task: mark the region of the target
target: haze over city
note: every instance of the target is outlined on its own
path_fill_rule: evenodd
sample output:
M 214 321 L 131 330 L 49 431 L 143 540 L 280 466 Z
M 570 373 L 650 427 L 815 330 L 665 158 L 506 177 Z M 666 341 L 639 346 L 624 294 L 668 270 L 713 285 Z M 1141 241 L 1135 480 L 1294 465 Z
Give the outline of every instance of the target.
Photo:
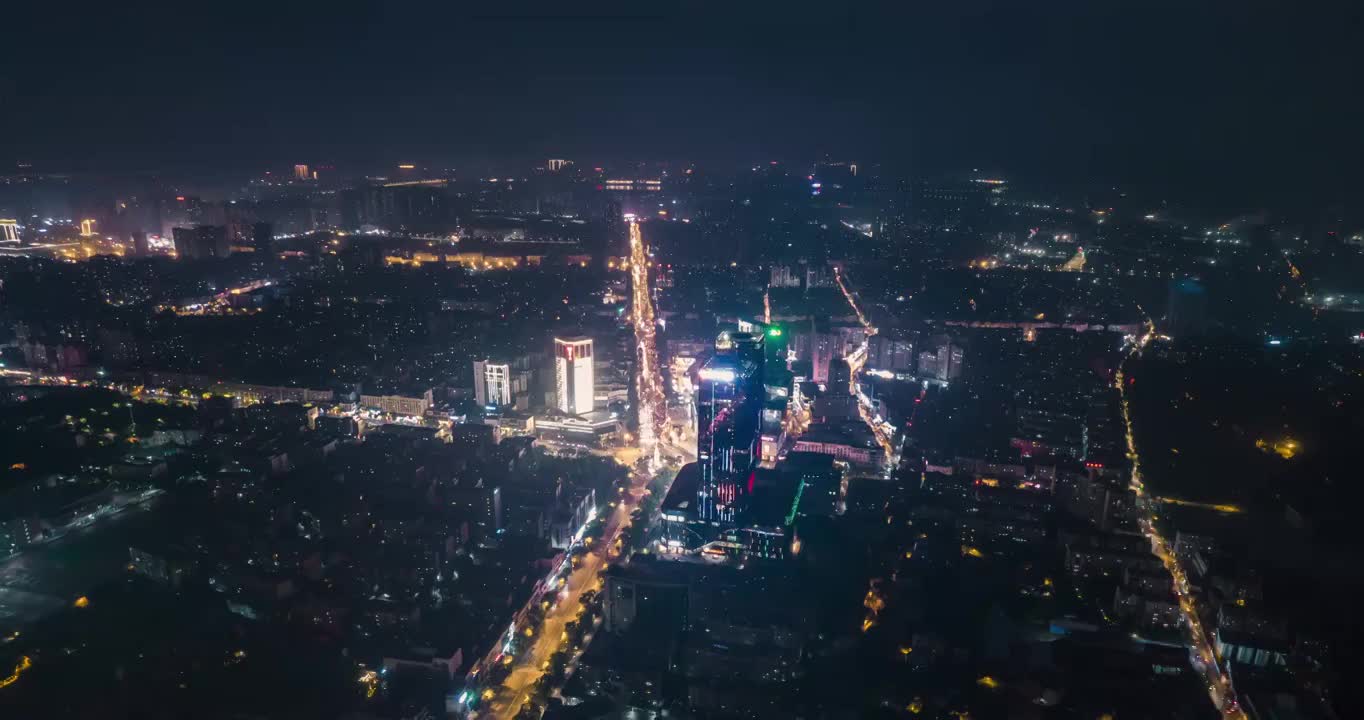
M 1346 4 L 1065 2 L 1044 4 L 524 4 L 28 5 L 10 10 L 0 74 L 0 618 L 0 717 L 28 718 L 268 718 L 584 720 L 615 718 L 1092 718 L 1333 720 L 1360 716 L 1361 625 L 1356 440 L 1364 429 L 1364 191 L 1359 8 Z

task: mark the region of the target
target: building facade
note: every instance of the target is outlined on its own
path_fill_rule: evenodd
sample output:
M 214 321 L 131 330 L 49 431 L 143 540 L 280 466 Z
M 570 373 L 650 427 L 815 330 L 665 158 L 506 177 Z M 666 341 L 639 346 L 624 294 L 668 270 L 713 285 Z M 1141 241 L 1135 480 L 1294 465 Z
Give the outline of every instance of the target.
M 555 408 L 562 413 L 572 415 L 582 415 L 593 411 L 594 387 L 593 358 L 593 340 L 586 337 L 554 338 L 555 385 Z
M 498 408 L 512 405 L 517 392 L 516 379 L 510 363 L 488 359 L 474 361 L 475 396 L 478 403 L 485 408 Z
M 698 372 L 696 406 L 698 429 L 698 460 L 700 475 L 697 505 L 701 519 L 732 521 L 738 488 L 737 478 L 750 469 L 757 453 L 761 406 L 761 396 L 753 391 L 758 369 L 751 360 L 733 355 L 717 355 L 709 360 Z

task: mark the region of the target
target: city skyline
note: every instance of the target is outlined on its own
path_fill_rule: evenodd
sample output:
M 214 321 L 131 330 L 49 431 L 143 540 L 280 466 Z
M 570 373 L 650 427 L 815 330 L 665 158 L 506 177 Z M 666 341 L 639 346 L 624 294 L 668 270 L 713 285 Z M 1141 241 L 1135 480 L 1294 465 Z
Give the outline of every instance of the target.
M 826 719 L 1338 720 L 1364 715 L 1359 512 L 1358 445 L 1364 419 L 1364 112 L 1355 47 L 1364 15 L 1350 5 L 969 2 L 931 5 L 520 4 L 512 6 L 24 6 L 13 11 L 0 76 L 0 568 L 0 717 L 415 720 Z

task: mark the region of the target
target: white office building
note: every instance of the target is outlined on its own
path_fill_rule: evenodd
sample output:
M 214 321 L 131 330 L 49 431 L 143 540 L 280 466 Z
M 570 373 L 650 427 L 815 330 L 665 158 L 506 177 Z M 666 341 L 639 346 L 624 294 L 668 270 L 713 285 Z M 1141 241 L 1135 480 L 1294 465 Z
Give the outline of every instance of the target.
M 594 397 L 593 340 L 586 337 L 554 338 L 555 380 L 555 408 L 563 414 L 582 415 L 593 411 Z
M 485 407 L 499 407 L 508 406 L 513 403 L 512 371 L 509 363 L 485 359 L 474 362 L 475 395 L 479 404 Z

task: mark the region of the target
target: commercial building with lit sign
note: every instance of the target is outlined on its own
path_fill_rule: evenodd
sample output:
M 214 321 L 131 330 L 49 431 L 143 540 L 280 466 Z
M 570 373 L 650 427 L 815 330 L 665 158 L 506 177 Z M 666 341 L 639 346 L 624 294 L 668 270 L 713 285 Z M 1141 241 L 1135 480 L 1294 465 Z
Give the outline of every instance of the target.
M 427 390 L 422 396 L 376 395 L 361 395 L 359 399 L 360 406 L 366 408 L 373 408 L 392 415 L 415 417 L 422 417 L 431 406 L 433 401 L 433 395 L 431 390 Z
M 555 406 L 558 411 L 565 414 L 581 415 L 592 412 L 594 395 L 593 342 L 590 337 L 554 338 L 555 387 Z
M 616 445 L 621 435 L 621 422 L 605 410 L 579 415 L 572 415 L 561 417 L 536 417 L 534 421 L 534 434 L 537 439 L 548 444 L 567 447 L 586 448 L 604 448 Z

